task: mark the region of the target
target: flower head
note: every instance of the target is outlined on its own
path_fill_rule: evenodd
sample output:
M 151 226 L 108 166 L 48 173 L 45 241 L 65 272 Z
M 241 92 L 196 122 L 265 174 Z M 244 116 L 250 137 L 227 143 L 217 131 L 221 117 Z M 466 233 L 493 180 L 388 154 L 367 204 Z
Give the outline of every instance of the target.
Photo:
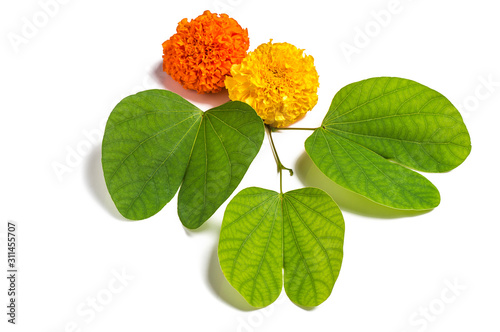
M 217 92 L 224 88 L 224 82 L 226 75 L 230 74 L 231 66 L 240 62 L 246 55 L 249 45 L 248 30 L 243 28 L 233 19 L 224 14 L 218 15 L 207 10 L 197 18 L 188 22 L 186 18 L 178 23 L 177 32 L 168 40 L 163 43 L 163 70 L 188 89 L 193 89 L 200 93 Z
M 232 76 L 227 77 L 225 83 L 231 100 L 238 100 L 246 103 L 253 107 L 266 124 L 275 127 L 285 127 L 299 120 L 316 105 L 318 99 L 317 90 L 319 85 L 317 72 L 314 65 L 314 57 L 304 55 L 302 50 L 288 43 L 274 43 L 270 42 L 259 46 L 255 51 L 249 53 L 241 63 L 233 65 L 231 69 Z

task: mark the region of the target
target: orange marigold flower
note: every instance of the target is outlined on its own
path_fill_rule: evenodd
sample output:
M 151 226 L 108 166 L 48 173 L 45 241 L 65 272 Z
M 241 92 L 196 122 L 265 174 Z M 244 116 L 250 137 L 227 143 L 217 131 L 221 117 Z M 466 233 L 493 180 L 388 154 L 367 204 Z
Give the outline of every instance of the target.
M 240 63 L 246 55 L 249 45 L 248 31 L 240 26 L 237 21 L 224 14 L 218 15 L 207 10 L 197 18 L 188 22 L 186 18 L 178 23 L 177 32 L 168 40 L 163 43 L 163 70 L 170 75 L 187 89 L 192 89 L 200 93 L 218 92 L 224 88 L 225 77 L 230 74 L 231 65 Z
M 314 60 L 312 56 L 303 54 L 303 50 L 288 43 L 277 43 L 273 44 L 272 40 L 268 43 L 260 45 L 257 49 L 249 53 L 241 63 L 233 65 L 231 69 L 232 76 L 226 78 L 225 84 L 229 92 L 230 99 L 244 102 L 253 107 L 265 123 L 273 127 L 285 127 L 299 120 L 316 105 L 318 99 L 317 92 L 319 85 L 319 77 L 314 65 Z

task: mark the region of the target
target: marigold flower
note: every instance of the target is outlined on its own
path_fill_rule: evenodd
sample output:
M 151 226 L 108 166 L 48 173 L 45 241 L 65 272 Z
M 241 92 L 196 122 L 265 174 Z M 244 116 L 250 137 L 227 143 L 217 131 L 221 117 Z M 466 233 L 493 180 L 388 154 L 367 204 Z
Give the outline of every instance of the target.
M 163 43 L 163 70 L 170 75 L 187 89 L 194 89 L 199 93 L 218 92 L 224 88 L 225 77 L 230 74 L 231 65 L 240 63 L 246 55 L 249 45 L 248 31 L 240 26 L 237 21 L 224 14 L 218 15 L 207 10 L 197 18 L 188 22 L 186 18 L 178 23 L 177 32 L 168 40 Z
M 240 64 L 236 64 L 231 67 L 231 76 L 226 77 L 225 84 L 228 90 L 230 99 L 245 102 L 254 108 L 265 123 L 273 127 L 285 127 L 299 120 L 316 105 L 318 99 L 317 90 L 319 86 L 318 75 L 314 65 L 314 60 L 312 56 L 304 55 L 303 50 L 288 43 L 274 43 L 270 42 L 259 46 L 255 51 L 249 53 L 245 59 Z

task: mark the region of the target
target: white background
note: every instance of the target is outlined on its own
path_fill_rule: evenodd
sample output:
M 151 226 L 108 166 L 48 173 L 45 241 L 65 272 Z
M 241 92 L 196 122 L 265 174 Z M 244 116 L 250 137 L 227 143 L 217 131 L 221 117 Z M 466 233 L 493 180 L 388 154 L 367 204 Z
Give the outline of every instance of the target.
M 0 3 L 1 46 L 0 77 L 1 140 L 0 207 L 0 266 L 6 271 L 5 227 L 10 219 L 18 223 L 18 325 L 12 326 L 6 322 L 7 279 L 0 281 L 1 330 L 51 332 L 78 331 L 368 331 L 398 332 L 419 331 L 500 331 L 500 241 L 498 147 L 500 92 L 500 23 L 496 1 L 404 0 L 394 3 L 389 0 L 296 1 L 242 0 L 169 1 L 67 0 L 58 2 L 27 0 Z M 179 20 L 198 16 L 206 9 L 221 13 L 221 7 L 250 31 L 250 51 L 272 38 L 276 42 L 290 42 L 314 56 L 320 78 L 319 101 L 314 110 L 296 126 L 318 127 L 336 91 L 350 83 L 374 76 L 397 76 L 415 80 L 444 94 L 460 109 L 472 138 L 473 152 L 461 166 L 447 174 L 428 174 L 428 178 L 441 190 L 442 204 L 430 213 L 404 213 L 381 207 L 342 189 L 323 178 L 304 153 L 303 142 L 311 132 L 282 132 L 274 136 L 283 163 L 296 171 L 295 177 L 284 177 L 284 191 L 307 186 L 318 186 L 330 192 L 343 211 L 346 224 L 345 253 L 341 274 L 329 299 L 314 310 L 304 310 L 292 304 L 283 292 L 278 302 L 263 310 L 253 310 L 225 280 L 217 263 L 216 248 L 225 204 L 200 230 L 185 230 L 176 216 L 176 197 L 161 212 L 146 221 L 130 222 L 120 217 L 107 193 L 100 164 L 102 125 L 120 98 L 138 91 L 153 88 L 172 89 L 205 110 L 228 100 L 227 93 L 207 96 L 185 91 L 161 71 L 162 42 L 173 34 Z M 280 184 L 267 140 L 238 189 L 254 186 L 277 190 Z M 378 24 L 374 14 L 390 9 L 393 13 Z M 356 47 L 358 52 L 346 57 L 340 46 Z M 368 29 L 369 36 L 363 39 L 359 31 Z M 65 164 L 65 172 L 55 170 Z

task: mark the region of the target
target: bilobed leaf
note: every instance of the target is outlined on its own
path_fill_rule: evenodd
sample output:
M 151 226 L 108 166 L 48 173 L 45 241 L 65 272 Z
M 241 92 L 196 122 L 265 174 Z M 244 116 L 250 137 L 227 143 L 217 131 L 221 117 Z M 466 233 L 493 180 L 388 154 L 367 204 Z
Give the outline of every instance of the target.
M 178 210 L 180 219 L 187 228 L 196 228 L 205 222 L 232 193 L 241 181 L 248 168 L 260 149 L 264 135 L 264 126 L 262 120 L 251 107 L 242 102 L 234 101 L 210 110 L 204 113 L 202 123 L 198 133 L 189 165 L 178 198 Z
M 306 151 L 320 170 L 337 183 L 378 203 L 398 209 L 424 210 L 436 207 L 440 200 L 439 192 L 432 183 L 419 174 L 405 167 L 428 172 L 446 172 L 460 165 L 470 153 L 471 148 L 470 137 L 460 114 L 454 106 L 441 94 L 425 86 L 410 80 L 398 78 L 381 77 L 369 79 L 348 85 L 336 94 L 322 124 L 305 142 Z
M 290 299 L 296 304 L 309 307 L 319 305 L 329 297 L 339 273 L 343 256 L 344 223 L 342 215 L 338 207 L 328 194 L 316 188 L 304 188 L 283 194 L 259 188 L 247 188 L 236 195 L 227 206 L 221 229 L 218 252 L 221 269 L 232 286 L 239 291 L 252 306 L 259 307 L 267 306 L 277 299 L 283 286 L 283 268 L 285 290 Z
M 102 162 L 105 179 L 108 190 L 119 212 L 128 219 L 137 220 L 148 218 L 162 209 L 173 197 L 181 184 L 189 159 L 202 117 L 202 111 L 179 96 L 171 92 L 162 90 L 149 90 L 124 98 L 115 108 L 108 119 L 102 146 Z
M 180 219 L 186 227 L 196 228 L 203 224 L 233 192 L 242 179 L 261 146 L 264 135 L 264 127 L 262 121 L 251 107 L 241 102 L 230 102 L 204 113 L 178 95 L 164 90 L 148 90 L 125 98 L 115 107 L 108 120 L 102 146 L 102 164 L 108 190 L 119 212 L 128 219 L 137 220 L 148 218 L 162 209 L 173 197 L 181 185 L 178 208 Z

